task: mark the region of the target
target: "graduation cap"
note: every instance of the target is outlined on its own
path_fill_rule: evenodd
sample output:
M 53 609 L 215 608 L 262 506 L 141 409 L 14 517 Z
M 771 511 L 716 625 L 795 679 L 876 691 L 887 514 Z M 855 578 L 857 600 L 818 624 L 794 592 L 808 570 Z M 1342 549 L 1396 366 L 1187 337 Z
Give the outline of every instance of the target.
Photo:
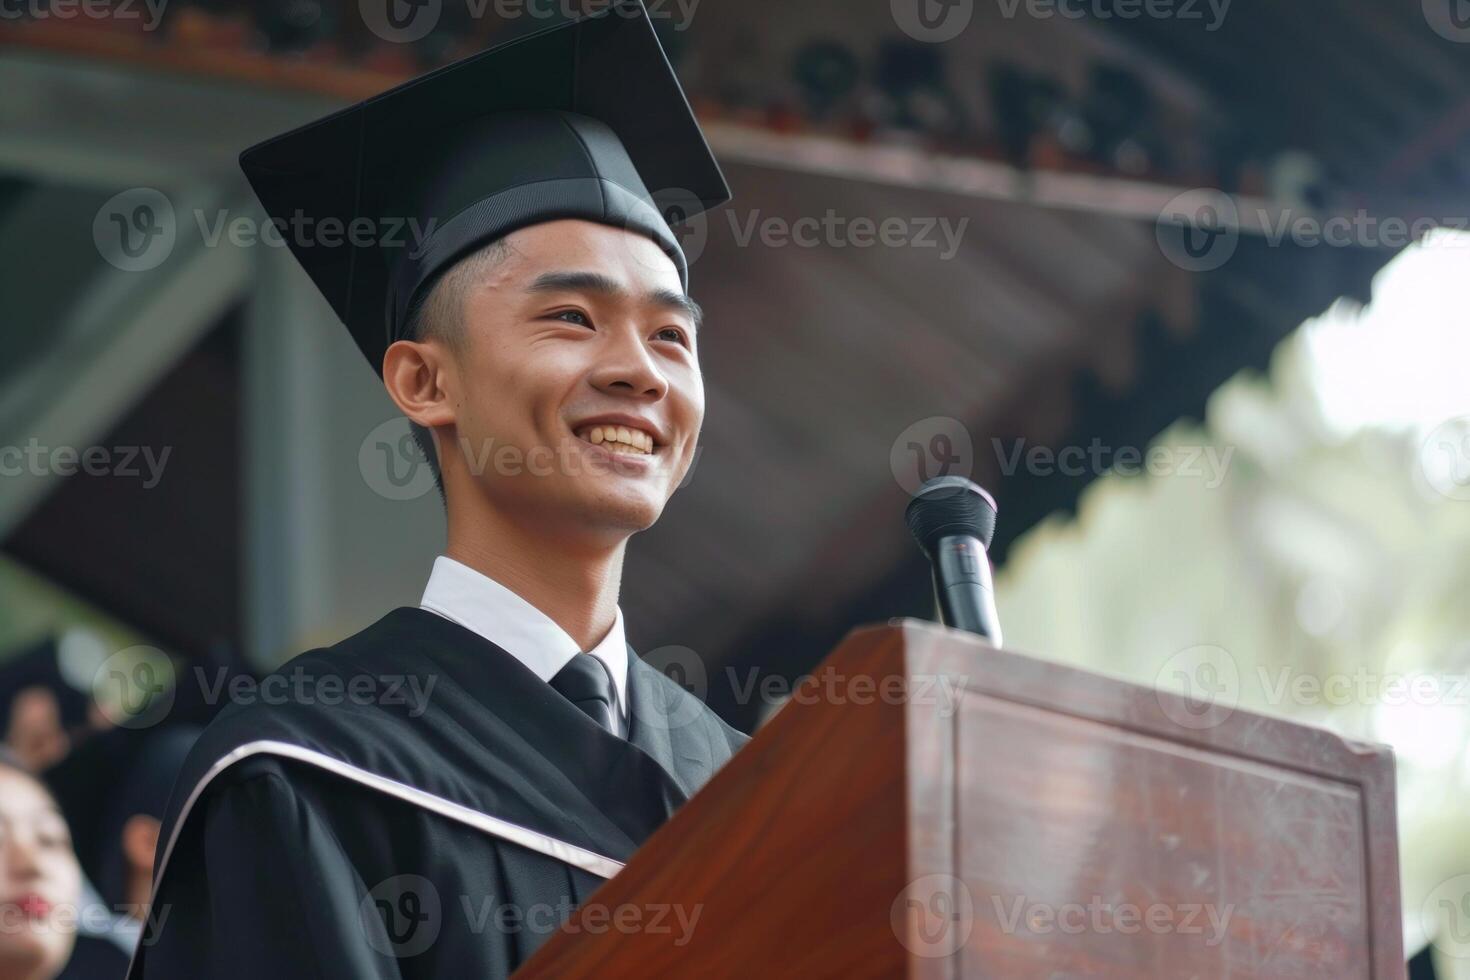
M 547 20 L 527 17 L 502 25 L 508 34 L 486 50 L 242 152 L 239 164 L 293 252 L 379 374 L 386 347 L 401 337 L 411 306 L 451 264 L 478 247 L 528 225 L 575 217 L 647 235 L 671 257 L 687 290 L 688 266 L 670 224 L 726 202 L 731 195 L 640 0 L 614 0 L 597 13 Z

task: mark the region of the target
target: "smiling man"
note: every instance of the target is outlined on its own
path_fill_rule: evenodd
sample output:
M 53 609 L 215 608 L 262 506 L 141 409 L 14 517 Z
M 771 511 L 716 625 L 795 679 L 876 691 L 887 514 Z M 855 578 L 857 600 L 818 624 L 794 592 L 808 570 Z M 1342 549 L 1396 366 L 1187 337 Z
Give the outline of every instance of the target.
M 246 151 L 241 163 L 268 213 L 287 226 L 296 215 L 427 231 L 411 244 L 352 234 L 341 248 L 291 239 L 291 247 L 419 433 L 442 483 L 449 533 L 418 606 L 396 609 L 358 635 L 288 662 L 290 699 L 228 706 L 200 739 L 177 786 L 162 830 L 154 915 L 129 973 L 144 978 L 506 977 L 746 740 L 628 648 L 617 598 L 628 537 L 652 525 L 691 465 L 705 408 L 698 354 L 699 309 L 688 296 L 688 265 L 649 188 L 675 188 L 684 212 L 721 203 L 729 193 L 639 3 L 626 0 L 602 15 L 533 30 L 466 61 Z

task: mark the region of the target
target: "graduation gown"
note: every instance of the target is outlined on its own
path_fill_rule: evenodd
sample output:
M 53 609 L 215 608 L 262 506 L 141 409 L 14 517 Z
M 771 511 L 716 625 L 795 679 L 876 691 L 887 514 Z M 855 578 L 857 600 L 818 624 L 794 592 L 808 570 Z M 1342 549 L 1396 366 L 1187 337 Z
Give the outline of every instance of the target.
M 503 650 L 471 631 L 425 610 L 402 607 L 343 643 L 297 657 L 277 671 L 293 694 L 265 700 L 272 687 L 263 682 L 257 704 L 232 703 L 201 736 L 174 791 L 161 835 L 153 911 L 127 976 L 133 980 L 290 980 L 327 977 L 366 980 L 443 977 L 504 978 L 524 960 L 747 740 L 671 679 L 630 654 L 628 740 L 607 732 Z

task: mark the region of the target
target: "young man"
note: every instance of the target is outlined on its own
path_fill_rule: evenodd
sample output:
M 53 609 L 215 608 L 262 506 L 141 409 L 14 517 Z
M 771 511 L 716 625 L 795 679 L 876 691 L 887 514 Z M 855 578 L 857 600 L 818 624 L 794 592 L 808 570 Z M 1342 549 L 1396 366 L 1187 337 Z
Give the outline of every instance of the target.
M 697 307 L 687 297 L 687 263 L 647 188 L 680 188 L 685 209 L 723 202 L 729 193 L 638 1 L 626 0 L 604 14 L 541 29 L 244 153 L 241 164 L 273 217 L 411 219 L 433 233 L 404 249 L 377 242 L 334 248 L 292 242 L 293 251 L 347 325 L 405 416 L 433 435 L 448 514 L 448 548 L 435 565 L 419 608 L 398 608 L 359 635 L 286 664 L 288 704 L 230 705 L 206 731 L 179 781 L 163 830 L 153 920 L 130 969 L 135 979 L 506 977 L 746 740 L 693 697 L 626 649 L 617 601 L 626 539 L 653 523 L 690 466 L 703 414 Z

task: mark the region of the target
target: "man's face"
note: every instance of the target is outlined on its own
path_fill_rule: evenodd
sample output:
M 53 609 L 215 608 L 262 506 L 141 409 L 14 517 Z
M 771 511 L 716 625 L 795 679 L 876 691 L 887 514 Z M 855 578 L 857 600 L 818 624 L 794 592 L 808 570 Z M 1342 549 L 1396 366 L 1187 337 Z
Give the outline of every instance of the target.
M 691 465 L 704 412 L 704 395 L 696 344 L 696 324 L 673 263 L 652 240 L 632 232 L 581 220 L 563 220 L 531 226 L 505 238 L 510 252 L 465 289 L 461 345 L 451 367 L 455 446 L 441 445 L 441 455 L 460 452 L 472 485 L 503 513 L 538 522 L 549 532 L 613 541 L 652 525 Z

